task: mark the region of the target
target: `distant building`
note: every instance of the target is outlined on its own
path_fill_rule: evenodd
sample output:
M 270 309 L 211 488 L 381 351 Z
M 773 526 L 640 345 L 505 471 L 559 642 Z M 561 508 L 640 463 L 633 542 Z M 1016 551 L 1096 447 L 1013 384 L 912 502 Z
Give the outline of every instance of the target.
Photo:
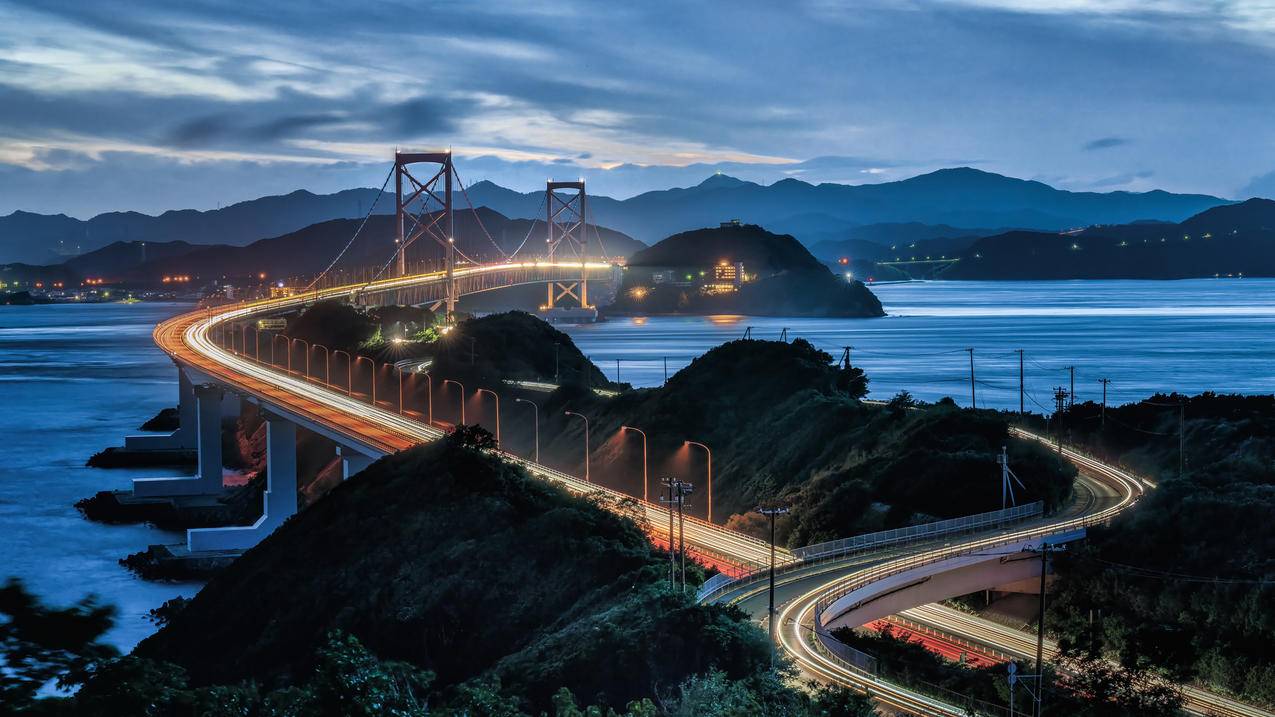
M 742 222 L 738 219 L 733 219 L 728 221 L 720 222 L 719 227 L 723 229 L 738 227 L 742 227 Z
M 703 284 L 703 288 L 706 293 L 725 293 L 738 291 L 745 278 L 744 266 L 742 262 L 733 263 L 723 260 L 713 267 L 713 282 Z

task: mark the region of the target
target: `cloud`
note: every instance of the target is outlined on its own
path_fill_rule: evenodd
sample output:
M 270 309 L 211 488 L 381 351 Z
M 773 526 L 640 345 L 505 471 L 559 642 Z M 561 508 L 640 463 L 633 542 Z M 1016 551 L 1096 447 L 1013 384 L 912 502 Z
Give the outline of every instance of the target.
M 1149 179 L 1155 175 L 1154 171 L 1146 170 L 1126 173 L 1101 178 L 1090 183 L 1090 187 L 1106 189 L 1121 187 L 1136 188 L 1137 183 L 1141 180 Z
M 1112 136 L 1108 136 L 1092 140 L 1086 143 L 1083 147 L 1084 150 L 1091 151 L 1107 149 L 1121 146 L 1129 144 L 1130 140 L 1124 138 Z
M 1244 199 L 1254 197 L 1258 197 L 1275 199 L 1275 170 L 1256 177 L 1255 177 L 1236 194 L 1237 198 Z

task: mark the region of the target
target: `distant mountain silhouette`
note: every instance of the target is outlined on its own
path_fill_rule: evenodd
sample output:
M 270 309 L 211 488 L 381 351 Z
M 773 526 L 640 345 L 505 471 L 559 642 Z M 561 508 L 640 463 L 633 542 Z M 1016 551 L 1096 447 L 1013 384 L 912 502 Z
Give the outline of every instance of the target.
M 247 276 L 264 273 L 273 278 L 313 275 L 323 270 L 352 238 L 362 219 L 336 219 L 315 224 L 281 236 L 260 240 L 243 247 L 225 246 L 191 247 L 189 251 L 174 250 L 143 264 L 136 264 L 115 278 L 152 282 L 163 275 L 186 274 L 201 280 Z M 455 234 L 459 251 L 478 262 L 502 258 L 496 247 L 512 253 L 526 239 L 523 255 L 541 253 L 546 232 L 543 221 L 512 220 L 488 208 L 455 213 Z M 372 217 L 337 265 L 337 269 L 381 267 L 393 256 L 395 232 L 394 217 L 377 215 Z M 603 250 L 610 256 L 627 256 L 646 245 L 601 226 L 595 230 L 603 245 L 600 249 L 595 241 L 589 245 L 589 256 L 598 258 Z M 408 260 L 414 262 L 438 260 L 443 257 L 442 248 L 426 238 L 409 247 Z M 80 257 L 77 266 L 82 275 L 107 275 L 91 257 Z M 112 252 L 99 253 L 105 263 L 114 259 Z M 595 237 L 594 227 L 590 226 L 590 239 Z
M 650 243 L 680 231 L 734 219 L 789 233 L 808 244 L 831 238 L 827 234 L 847 231 L 857 225 L 915 222 L 956 227 L 1017 227 L 1042 230 L 1053 230 L 1154 219 L 1176 222 L 1228 201 L 1208 195 L 1176 194 L 1161 191 L 1096 193 L 1059 190 L 1039 182 L 1022 180 L 965 167 L 941 170 L 900 181 L 860 185 L 824 184 L 814 185 L 790 178 L 765 186 L 716 174 L 697 186 L 648 192 L 623 200 L 591 195 L 590 206 L 594 220 Z M 543 212 L 541 192 L 522 194 L 487 182 L 478 182 L 468 192 L 473 201 L 512 216 L 534 217 Z
M 1171 194 L 1163 191 L 1098 193 L 1061 191 L 1039 182 L 1021 180 L 969 168 L 944 169 L 901 181 L 865 185 L 811 184 L 790 178 L 765 186 L 718 173 L 694 187 L 652 191 L 625 200 L 590 195 L 590 220 L 651 244 L 681 231 L 737 219 L 793 235 L 806 244 L 857 237 L 847 232 L 863 225 L 919 224 L 959 227 L 1012 227 L 1040 230 L 1059 230 L 1099 224 L 1119 224 L 1142 220 L 1179 221 L 1227 201 L 1207 195 Z M 379 195 L 376 189 L 352 189 L 324 196 L 301 191 L 242 202 L 211 211 L 179 210 L 151 216 L 134 212 L 106 213 L 84 221 L 61 215 L 42 215 L 19 211 L 0 218 L 0 262 L 54 263 L 119 242 L 172 242 L 242 246 L 262 238 L 285 234 L 326 220 L 363 217 Z M 536 219 L 544 216 L 543 191 L 520 193 L 483 180 L 468 188 L 468 196 L 476 206 L 486 206 L 510 218 Z M 392 195 L 377 202 L 376 214 L 393 214 Z M 907 233 L 901 225 L 889 231 Z
M 152 216 L 134 212 L 117 212 L 102 214 L 85 221 L 61 215 L 42 215 L 19 211 L 0 218 L 0 262 L 22 262 L 53 265 L 73 255 L 90 252 L 117 242 L 164 242 L 181 241 L 193 244 L 225 244 L 241 246 L 262 238 L 278 235 L 329 219 L 363 217 L 379 192 L 374 189 L 352 189 L 333 194 L 319 195 L 300 190 L 285 195 L 264 197 L 209 211 L 179 210 Z M 386 195 L 378 204 L 377 213 L 394 213 L 393 195 Z
M 1241 203 L 1211 208 L 1176 224 L 1139 222 L 1122 225 L 1099 226 L 1066 234 L 1017 231 L 979 239 L 960 255 L 960 261 L 942 274 L 943 279 L 1053 279 L 1108 278 L 1167 279 L 1237 275 L 1252 276 L 1275 276 L 1275 201 L 1254 198 Z

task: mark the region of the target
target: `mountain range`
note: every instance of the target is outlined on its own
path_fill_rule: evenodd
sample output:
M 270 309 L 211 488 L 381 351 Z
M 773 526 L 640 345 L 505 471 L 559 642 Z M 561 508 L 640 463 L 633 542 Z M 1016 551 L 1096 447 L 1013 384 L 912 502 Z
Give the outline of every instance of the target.
M 189 275 L 204 279 L 238 277 L 263 273 L 270 277 L 310 276 L 322 271 L 349 244 L 334 268 L 338 270 L 384 266 L 394 252 L 396 230 L 393 216 L 375 215 L 358 232 L 361 219 L 330 219 L 286 234 L 256 241 L 244 246 L 191 244 L 183 242 L 147 243 L 143 250 L 140 242 L 117 242 L 66 262 L 63 266 L 78 276 L 104 277 L 112 281 L 154 282 L 166 275 Z M 545 231 L 543 220 L 511 219 L 483 206 L 476 210 L 454 213 L 456 245 L 461 253 L 479 262 L 500 258 L 501 252 L 514 253 L 523 242 L 542 241 Z M 588 256 L 628 256 L 646 245 L 607 228 L 589 226 L 589 239 L 601 238 L 601 248 L 595 240 L 588 247 Z M 408 259 L 413 263 L 441 258 L 441 248 L 426 237 L 409 246 Z
M 1147 219 L 1176 222 L 1228 201 L 1214 196 L 1157 191 L 1096 193 L 1059 190 L 1039 182 L 1017 179 L 969 168 L 944 169 L 901 181 L 865 185 L 811 184 L 790 178 L 766 186 L 716 174 L 696 186 L 654 191 L 621 200 L 603 196 L 589 196 L 591 220 L 649 244 L 676 233 L 736 219 L 795 236 L 805 244 L 854 238 L 856 232 L 882 244 L 911 239 L 920 224 L 959 227 L 1005 227 L 1052 231 L 1101 224 L 1127 223 Z M 0 219 L 0 262 L 51 264 L 119 242 L 173 242 L 243 246 L 266 237 L 280 236 L 326 220 L 361 218 L 375 202 L 377 215 L 393 213 L 393 199 L 373 189 L 352 189 L 329 195 L 317 195 L 304 191 L 252 200 L 209 211 L 179 210 L 151 216 L 133 212 L 106 213 L 87 220 L 17 211 Z M 520 193 L 483 180 L 468 188 L 469 200 L 512 219 L 532 219 L 544 216 L 543 192 Z M 979 234 L 985 230 L 958 230 L 963 234 Z
M 945 279 L 1169 279 L 1218 276 L 1275 276 L 1275 201 L 1255 198 L 1236 204 L 1214 207 L 1178 223 L 1139 222 L 1123 225 L 1097 226 L 1074 232 L 1054 233 L 1016 231 L 978 239 L 958 255 L 960 259 L 940 274 Z

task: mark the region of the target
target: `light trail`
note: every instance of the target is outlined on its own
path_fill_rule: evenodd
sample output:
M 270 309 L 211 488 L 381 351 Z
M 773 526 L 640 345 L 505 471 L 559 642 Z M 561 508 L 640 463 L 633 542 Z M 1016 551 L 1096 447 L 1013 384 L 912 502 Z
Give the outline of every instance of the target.
M 156 343 L 177 360 L 201 370 L 217 381 L 293 412 L 350 440 L 378 457 L 442 438 L 446 433 L 389 410 L 374 406 L 325 386 L 286 373 L 223 349 L 211 339 L 217 325 L 293 308 L 318 299 L 350 297 L 357 294 L 380 293 L 402 288 L 447 281 L 442 271 L 369 283 L 332 288 L 293 297 L 260 301 L 235 307 L 190 312 L 159 324 L 154 333 Z M 719 565 L 735 565 L 744 570 L 769 564 L 770 543 L 685 515 L 685 535 L 688 546 Z M 533 476 L 556 482 L 576 493 L 602 495 L 611 506 L 635 505 L 649 532 L 666 537 L 667 528 L 660 529 L 669 512 L 666 508 L 581 479 L 502 451 L 502 457 L 524 466 Z M 580 268 L 581 262 L 513 262 L 456 269 L 455 277 L 532 268 Z M 782 548 L 777 557 L 781 563 L 796 560 Z M 591 262 L 584 264 L 589 269 L 610 269 L 610 264 Z
M 348 298 L 447 281 L 444 271 L 313 291 L 303 295 L 191 312 L 160 323 L 153 332 L 156 343 L 176 360 L 208 374 L 212 379 L 323 426 L 379 457 L 444 437 L 443 431 L 360 401 L 325 386 L 297 378 L 221 348 L 210 337 L 214 328 L 227 322 L 294 308 L 319 299 Z M 865 690 L 882 703 L 915 715 L 963 715 L 964 709 L 882 680 L 821 653 L 801 631 L 810 631 L 819 601 L 834 592 L 843 591 L 870 574 L 874 579 L 958 554 L 1104 522 L 1135 503 L 1145 486 L 1135 477 L 1065 447 L 1061 453 L 1077 466 L 1097 476 L 1120 493 L 1118 502 L 1094 511 L 1044 524 L 895 558 L 891 550 L 883 554 L 892 558 L 868 568 L 858 567 L 847 575 L 845 566 L 825 566 L 813 572 L 791 576 L 786 582 L 795 582 L 826 573 L 839 573 L 839 579 L 824 583 L 783 606 L 778 615 L 780 646 L 807 672 L 820 679 Z M 713 561 L 754 569 L 769 564 L 769 543 L 686 515 L 685 522 L 687 544 Z M 659 529 L 669 510 L 502 451 L 504 457 L 523 466 L 534 476 L 555 482 L 576 493 L 601 495 L 612 507 L 624 513 L 624 505 L 634 505 L 650 533 L 668 538 L 667 529 Z M 530 269 L 610 269 L 610 264 L 595 262 L 509 262 L 502 264 L 463 267 L 455 270 L 454 279 Z M 1014 427 L 1012 434 L 1048 445 L 1049 439 Z M 1262 711 L 1217 710 L 1219 714 L 1252 717 L 1270 714 Z M 782 564 L 797 561 L 788 550 L 778 549 L 776 560 Z M 529 279 L 522 283 L 540 282 L 545 279 Z

